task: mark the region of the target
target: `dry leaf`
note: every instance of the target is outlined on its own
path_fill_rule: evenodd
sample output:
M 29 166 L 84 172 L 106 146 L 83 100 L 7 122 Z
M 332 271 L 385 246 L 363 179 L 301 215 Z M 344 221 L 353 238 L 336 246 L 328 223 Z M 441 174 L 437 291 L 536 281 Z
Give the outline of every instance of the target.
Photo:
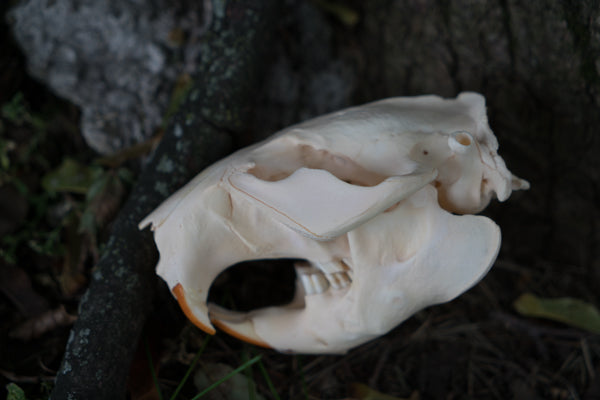
M 88 234 L 82 234 L 79 232 L 80 220 L 77 215 L 72 214 L 64 220 L 64 234 L 65 252 L 62 265 L 57 275 L 57 280 L 59 283 L 62 294 L 67 297 L 71 297 L 87 284 L 84 264 L 89 254 L 95 252 L 95 239 Z
M 14 305 L 23 317 L 31 317 L 40 314 L 47 310 L 49 306 L 45 298 L 37 293 L 33 288 L 28 275 L 20 268 L 6 263 L 0 258 L 0 292 L 4 294 Z
M 416 391 L 411 394 L 409 398 L 401 398 L 385 394 L 372 389 L 366 385 L 361 383 L 354 383 L 350 385 L 351 398 L 357 400 L 419 400 L 420 395 Z
M 246 400 L 250 399 L 250 385 L 253 383 L 242 373 L 233 376 L 205 395 L 207 400 Z M 215 382 L 225 377 L 235 369 L 230 366 L 222 363 L 204 363 L 194 376 L 194 384 L 200 391 L 205 389 Z M 264 400 L 263 396 L 255 393 L 253 398 L 260 400 Z
M 84 165 L 71 158 L 65 158 L 60 166 L 44 176 L 42 180 L 42 184 L 45 190 L 52 193 L 57 192 L 66 192 L 82 194 L 86 194 L 89 188 L 92 184 L 102 173 L 101 167 L 93 167 Z
M 62 305 L 56 309 L 47 311 L 35 317 L 31 318 L 20 324 L 9 332 L 9 337 L 27 341 L 38 337 L 59 327 L 71 325 L 78 317 L 68 314 Z
M 342 2 L 337 2 L 322 0 L 314 0 L 315 4 L 321 9 L 329 14 L 348 27 L 353 27 L 360 21 L 360 16 L 358 12 L 350 7 L 346 5 Z
M 552 299 L 548 298 L 541 298 L 529 293 L 520 296 L 514 303 L 514 308 L 521 314 L 525 316 L 543 318 L 564 323 L 593 333 L 600 334 L 600 313 L 595 306 L 578 299 L 568 297 Z

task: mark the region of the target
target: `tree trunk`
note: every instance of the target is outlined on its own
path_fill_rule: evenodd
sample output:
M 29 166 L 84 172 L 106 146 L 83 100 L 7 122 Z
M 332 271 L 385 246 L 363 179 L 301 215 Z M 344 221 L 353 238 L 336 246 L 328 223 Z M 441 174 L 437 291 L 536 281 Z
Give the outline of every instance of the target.
M 542 267 L 543 263 L 574 266 L 600 281 L 600 135 L 598 131 L 600 116 L 600 3 L 596 0 L 519 1 L 515 0 L 458 1 L 444 0 L 421 0 L 401 2 L 375 1 L 365 3 L 365 19 L 361 32 L 355 38 L 368 56 L 359 75 L 358 102 L 394 95 L 412 95 L 430 93 L 451 96 L 466 90 L 480 92 L 486 96 L 490 123 L 499 140 L 501 153 L 512 172 L 532 182 L 531 191 L 514 194 L 506 205 L 492 206 L 489 211 L 503 228 L 503 250 L 502 255 L 527 265 Z M 600 301 L 597 291 L 582 294 L 590 300 Z
M 162 201 L 202 169 L 227 154 L 231 150 L 233 137 L 243 129 L 248 118 L 249 105 L 261 79 L 261 68 L 271 35 L 269 30 L 276 15 L 276 1 L 246 1 L 229 2 L 224 10 L 221 2 L 214 2 L 212 30 L 206 35 L 206 46 L 202 54 L 201 67 L 188 94 L 187 99 L 174 118 L 156 152 L 135 186 L 127 203 L 120 212 L 105 251 L 95 270 L 91 284 L 80 304 L 80 316 L 72 330 L 62 365 L 57 377 L 51 399 L 116 399 L 125 397 L 125 387 L 131 361 L 142 328 L 151 308 L 156 280 L 154 269 L 157 259 L 157 253 L 149 232 L 139 232 L 136 224 Z

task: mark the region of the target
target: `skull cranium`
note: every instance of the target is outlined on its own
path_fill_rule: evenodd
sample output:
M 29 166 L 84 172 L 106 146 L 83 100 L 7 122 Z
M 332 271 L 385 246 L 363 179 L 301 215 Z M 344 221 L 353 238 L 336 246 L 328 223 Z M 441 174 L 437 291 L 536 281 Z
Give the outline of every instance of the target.
M 160 254 L 157 272 L 168 284 L 188 317 L 205 332 L 215 333 L 214 325 L 246 341 L 284 351 L 311 353 L 340 353 L 385 333 L 422 308 L 453 299 L 479 281 L 492 265 L 500 245 L 500 228 L 487 217 L 470 215 L 484 209 L 494 195 L 502 202 L 508 198 L 512 190 L 528 188 L 528 183 L 510 174 L 497 152 L 498 144 L 487 122 L 484 97 L 475 93 L 463 93 L 454 99 L 426 96 L 387 99 L 316 118 L 284 130 L 265 141 L 239 151 L 208 168 L 172 196 L 140 223 L 140 229 L 151 224 Z M 245 260 L 295 258 L 307 260 L 297 263 L 297 298 L 290 306 L 265 308 L 245 313 L 233 312 L 205 302 L 211 285 L 217 275 L 230 266 Z

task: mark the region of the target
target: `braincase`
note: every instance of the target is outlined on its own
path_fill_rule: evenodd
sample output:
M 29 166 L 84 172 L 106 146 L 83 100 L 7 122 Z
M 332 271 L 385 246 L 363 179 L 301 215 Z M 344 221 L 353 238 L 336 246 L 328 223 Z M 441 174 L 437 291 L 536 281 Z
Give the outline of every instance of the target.
M 391 98 L 337 112 L 307 121 L 286 129 L 274 137 L 258 146 L 250 154 L 250 159 L 257 165 L 250 172 L 263 179 L 272 181 L 285 178 L 302 166 L 326 170 L 345 181 L 363 185 L 375 185 L 388 176 L 410 174 L 421 164 L 425 163 L 429 166 L 435 166 L 441 162 L 440 158 L 448 155 L 447 144 L 444 137 L 458 131 L 466 131 L 483 144 L 496 141 L 487 124 L 484 99 L 479 95 L 467 92 L 456 99 L 443 99 L 436 96 L 423 96 L 412 98 Z M 428 157 L 422 157 L 424 149 Z

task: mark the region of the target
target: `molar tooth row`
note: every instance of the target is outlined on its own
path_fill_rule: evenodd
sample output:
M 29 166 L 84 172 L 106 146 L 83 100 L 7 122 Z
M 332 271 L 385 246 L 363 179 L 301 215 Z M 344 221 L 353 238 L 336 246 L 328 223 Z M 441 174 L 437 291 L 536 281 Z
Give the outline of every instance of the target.
M 300 278 L 306 294 L 307 295 L 319 294 L 325 292 L 329 286 L 329 282 L 321 272 L 317 272 L 315 273 L 305 273 L 299 274 Z
M 326 277 L 330 285 L 335 289 L 341 289 L 350 285 L 352 281 L 348 273 L 344 272 L 337 272 L 335 273 L 327 274 Z
M 323 272 L 327 274 L 332 274 L 347 271 L 349 268 L 343 261 L 339 260 L 327 262 L 313 262 L 313 265 Z
M 311 295 L 323 293 L 330 287 L 337 289 L 342 289 L 350 285 L 352 281 L 351 276 L 351 270 L 342 262 L 335 262 L 327 263 L 330 268 L 335 265 L 332 272 L 322 273 L 323 264 L 312 264 L 304 262 L 299 262 L 295 264 L 297 275 L 304 289 L 306 295 Z

